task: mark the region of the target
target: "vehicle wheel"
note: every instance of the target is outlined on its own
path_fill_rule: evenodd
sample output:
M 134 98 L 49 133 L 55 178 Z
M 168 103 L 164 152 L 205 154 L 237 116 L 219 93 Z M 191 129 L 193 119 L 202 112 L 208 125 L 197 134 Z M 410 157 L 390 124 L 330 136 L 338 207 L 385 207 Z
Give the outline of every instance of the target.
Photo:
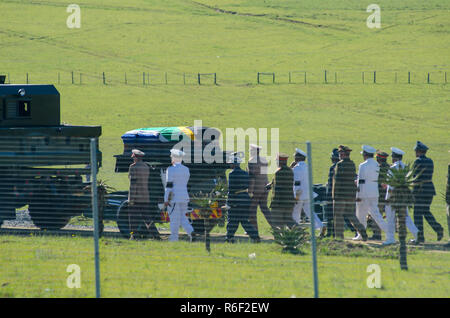
M 51 204 L 45 204 L 39 203 L 41 204 L 30 204 L 28 209 L 31 219 L 36 226 L 43 230 L 58 230 L 62 228 L 67 225 L 70 220 L 71 216 L 65 213 L 52 211 L 53 207 Z

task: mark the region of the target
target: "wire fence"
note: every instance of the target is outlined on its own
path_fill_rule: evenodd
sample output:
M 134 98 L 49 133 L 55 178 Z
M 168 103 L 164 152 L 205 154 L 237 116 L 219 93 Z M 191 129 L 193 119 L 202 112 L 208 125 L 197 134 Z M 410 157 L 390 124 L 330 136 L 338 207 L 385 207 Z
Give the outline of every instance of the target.
M 369 265 L 378 265 L 384 274 L 384 289 L 395 289 L 396 280 L 388 274 L 398 270 L 398 245 L 381 245 L 393 230 L 396 241 L 400 231 L 387 208 L 390 204 L 379 173 L 384 159 L 374 154 L 376 180 L 359 165 L 371 159 L 363 157 L 361 143 L 308 143 L 304 141 L 253 146 L 246 142 L 241 153 L 239 147 L 227 148 L 208 139 L 201 144 L 202 156 L 208 148 L 219 162 L 195 161 L 195 144 L 191 153 L 185 148 L 182 163 L 189 170 L 179 172 L 179 153 L 171 151 L 181 139 L 170 139 L 166 133 L 156 128 L 133 137 L 126 133 L 121 139 L 107 140 L 106 145 L 117 144 L 113 149 L 102 149 L 104 138 L 54 135 L 29 127 L 34 133 L 23 136 L 4 135 L 0 140 L 0 178 L 2 251 L 7 264 L 0 277 L 2 296 L 67 297 L 230 297 L 241 295 L 259 297 L 324 296 L 349 295 L 342 291 L 348 284 L 369 290 L 378 284 L 376 276 L 369 284 Z M 449 202 L 442 195 L 448 182 L 448 164 L 438 152 L 449 145 L 427 144 L 432 151 L 429 156 L 434 159 L 434 182 L 436 193 L 431 208 L 432 220 L 427 213 L 428 202 L 415 200 L 409 210 L 408 238 L 419 239 L 417 228 L 422 225 L 426 244 L 408 246 L 411 280 L 422 276 L 424 293 L 434 289 L 437 294 L 448 292 L 448 277 L 442 276 L 449 268 L 448 248 L 435 237 L 440 228 L 448 233 L 440 241 L 447 239 L 450 222 L 444 211 Z M 403 162 L 411 162 L 415 158 L 412 144 L 400 143 L 393 145 L 383 142 L 375 142 L 371 145 L 388 153 L 387 166 L 393 164 L 391 146 L 404 149 Z M 440 279 L 443 287 L 438 292 L 429 281 Z M 109 177 L 107 183 L 94 178 L 98 166 L 100 175 Z M 375 234 L 365 244 L 352 239 L 365 240 L 363 232 Z M 378 193 L 376 197 L 365 198 L 366 188 Z M 348 159 L 351 163 L 342 172 L 338 166 Z M 328 283 L 329 275 L 335 275 L 335 288 Z M 183 134 L 190 136 L 191 128 L 185 127 Z M 285 285 L 287 275 L 293 283 Z M 94 249 L 88 237 L 94 237 Z M 232 266 L 231 274 L 223 273 Z M 247 292 L 239 292 L 245 284 Z
M 213 72 L 208 73 L 154 72 L 147 71 L 133 72 L 104 71 L 99 73 L 76 71 L 57 72 L 53 74 L 47 72 L 42 74 L 34 72 L 21 73 L 5 73 L 4 81 L 9 84 L 18 83 L 34 84 L 49 83 L 60 85 L 131 85 L 138 86 L 161 85 L 233 85 L 254 84 L 258 85 L 281 84 L 384 84 L 447 84 L 447 70 L 422 71 L 404 70 L 367 70 L 363 71 L 343 70 L 326 70 L 320 71 L 298 70 L 283 72 L 227 73 Z

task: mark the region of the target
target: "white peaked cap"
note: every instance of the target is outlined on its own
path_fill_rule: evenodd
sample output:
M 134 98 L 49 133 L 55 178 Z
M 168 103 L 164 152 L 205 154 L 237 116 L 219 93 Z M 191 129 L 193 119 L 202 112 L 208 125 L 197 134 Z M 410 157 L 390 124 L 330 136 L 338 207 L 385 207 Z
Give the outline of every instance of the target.
M 132 151 L 132 155 L 133 154 L 136 156 L 144 156 L 145 154 L 145 153 L 137 149 L 133 149 Z
M 395 147 L 391 147 L 392 154 L 393 153 L 400 155 L 404 155 L 405 153 L 404 151 L 400 149 Z
M 262 147 L 258 145 L 254 144 L 250 144 L 249 147 L 250 145 L 250 149 L 262 149 Z
M 367 153 L 374 154 L 376 151 L 376 149 L 371 146 L 367 145 L 363 145 L 362 148 L 363 151 Z M 361 154 L 363 153 L 362 151 Z
M 307 153 L 306 153 L 302 150 L 298 148 L 296 148 L 295 151 L 294 155 L 298 153 L 299 154 L 305 157 L 307 157 Z
M 174 149 L 176 148 L 170 150 L 171 156 L 172 157 L 180 158 L 184 156 L 185 154 L 184 152 L 178 149 Z

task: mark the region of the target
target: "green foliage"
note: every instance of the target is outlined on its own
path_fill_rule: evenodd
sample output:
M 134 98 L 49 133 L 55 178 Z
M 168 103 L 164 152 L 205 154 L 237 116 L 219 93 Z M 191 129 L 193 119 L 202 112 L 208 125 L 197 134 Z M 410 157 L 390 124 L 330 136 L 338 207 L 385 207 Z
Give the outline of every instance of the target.
M 305 228 L 297 225 L 291 227 L 285 226 L 281 228 L 280 227 L 276 227 L 272 229 L 272 233 L 274 238 L 275 243 L 282 246 L 282 252 L 288 252 L 294 254 L 304 254 L 302 249 L 308 240 L 309 239 L 309 235 Z
M 392 188 L 389 200 L 390 205 L 394 207 L 410 207 L 414 202 L 414 200 L 411 189 L 413 186 L 418 184 L 416 180 L 420 173 L 415 177 L 413 177 L 415 171 L 411 168 L 410 164 L 406 164 L 404 168 L 399 167 L 398 169 L 390 169 L 387 175 L 386 180 L 386 184 L 392 187 Z

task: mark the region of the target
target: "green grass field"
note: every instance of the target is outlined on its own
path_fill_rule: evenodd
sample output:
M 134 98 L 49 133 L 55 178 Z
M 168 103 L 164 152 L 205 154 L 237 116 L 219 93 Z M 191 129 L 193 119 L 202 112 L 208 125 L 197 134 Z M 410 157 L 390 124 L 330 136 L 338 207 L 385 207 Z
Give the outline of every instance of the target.
M 369 29 L 366 25 L 368 3 L 352 0 L 339 1 L 211 0 L 187 1 L 97 0 L 78 2 L 81 8 L 81 29 L 69 29 L 66 25 L 68 3 L 63 1 L 32 1 L 8 0 L 0 2 L 0 74 L 8 74 L 11 83 L 24 83 L 28 72 L 30 83 L 54 83 L 61 94 L 62 121 L 76 125 L 101 125 L 103 131 L 100 144 L 104 162 L 99 177 L 120 190 L 128 188 L 126 175 L 114 173 L 113 155 L 124 151 L 120 137 L 126 131 L 140 127 L 193 125 L 195 120 L 202 120 L 204 125 L 219 128 L 280 128 L 280 150 L 292 155 L 295 147 L 306 148 L 305 141 L 312 141 L 314 183 L 326 183 L 331 149 L 344 143 L 353 148 L 353 159 L 357 165 L 362 161 L 359 151 L 363 143 L 387 151 L 392 145 L 407 151 L 405 161 L 412 163 L 414 143 L 419 139 L 430 147 L 429 155 L 435 162 L 434 182 L 438 193 L 444 193 L 450 146 L 448 125 L 450 118 L 449 86 L 445 82 L 445 72 L 449 72 L 449 3 L 443 0 L 378 1 L 381 11 L 381 29 Z M 237 282 L 250 272 L 254 273 L 249 283 L 264 296 L 312 296 L 309 257 L 281 256 L 275 246 L 242 244 L 238 246 L 220 246 L 209 256 L 195 252 L 197 263 L 215 281 L 211 290 L 204 281 L 185 290 L 166 288 L 150 293 L 143 287 L 135 295 L 123 284 L 109 277 L 108 266 L 104 262 L 104 278 L 110 294 L 117 283 L 119 296 L 248 296 Z M 322 257 L 324 296 L 369 296 L 384 297 L 449 296 L 442 279 L 450 261 L 448 252 L 411 255 L 411 264 L 418 265 L 407 273 L 399 272 L 396 260 L 382 260 L 393 279 L 386 278 L 386 289 L 374 291 L 364 286 L 365 268 L 373 262 L 370 257 L 357 258 L 328 256 Z M 19 270 L 27 265 L 30 255 L 14 254 L 16 267 L 4 272 L 14 281 L 7 287 L 12 296 L 46 296 L 35 274 L 71 260 L 60 248 L 69 242 L 59 238 L 54 242 L 3 238 L 2 248 L 11 252 L 17 249 L 33 250 L 35 244 L 48 244 L 56 258 L 26 271 Z M 117 254 L 135 250 L 135 256 L 144 255 L 164 244 L 160 257 L 177 256 L 181 265 L 183 258 L 176 250 L 189 251 L 184 244 L 146 243 L 135 245 L 119 240 L 126 248 L 117 248 Z M 164 279 L 163 271 L 142 271 L 162 264 L 148 258 L 129 270 L 147 276 L 150 286 L 159 286 Z M 53 296 L 91 296 L 93 285 L 87 283 L 80 292 L 52 286 Z M 433 201 L 432 212 L 442 225 L 446 225 L 444 199 L 438 194 Z M 235 261 L 244 264 L 229 283 L 225 278 L 225 263 Z M 195 76 L 199 73 L 217 72 L 218 86 L 213 86 L 211 78 L 201 79 L 205 85 L 197 85 Z M 270 263 L 269 270 L 274 279 L 263 288 L 260 284 L 265 261 Z M 92 244 L 80 238 L 73 255 L 90 253 Z M 122 275 L 117 256 L 106 254 L 113 274 Z M 276 72 L 276 83 L 266 76 L 260 86 L 256 84 L 256 72 Z M 254 251 L 263 256 L 258 267 L 248 261 L 247 255 Z M 356 272 L 361 281 L 344 281 L 340 274 Z M 437 238 L 426 223 L 425 228 L 426 239 L 432 241 Z M 267 223 L 260 217 L 261 234 L 268 234 Z M 142 72 L 149 73 L 150 85 L 142 85 Z M 26 285 L 27 277 L 36 280 L 35 288 Z M 189 280 L 199 276 L 201 269 L 195 269 Z M 136 279 L 135 283 L 145 287 L 145 279 Z M 102 85 L 102 71 L 106 74 L 107 85 Z M 176 279 L 168 284 L 177 287 L 181 280 Z M 324 70 L 328 73 L 328 84 L 324 83 Z M 290 280 L 280 279 L 291 275 L 299 278 Z M 411 72 L 411 84 L 407 84 L 407 73 Z M 373 71 L 376 71 L 377 83 L 373 84 Z M 307 84 L 303 84 L 304 70 L 307 74 Z M 427 84 L 427 73 L 431 75 L 431 84 Z M 75 85 L 70 83 L 73 70 Z M 285 260 L 285 270 L 279 268 Z M 66 275 L 63 268 L 59 277 Z

